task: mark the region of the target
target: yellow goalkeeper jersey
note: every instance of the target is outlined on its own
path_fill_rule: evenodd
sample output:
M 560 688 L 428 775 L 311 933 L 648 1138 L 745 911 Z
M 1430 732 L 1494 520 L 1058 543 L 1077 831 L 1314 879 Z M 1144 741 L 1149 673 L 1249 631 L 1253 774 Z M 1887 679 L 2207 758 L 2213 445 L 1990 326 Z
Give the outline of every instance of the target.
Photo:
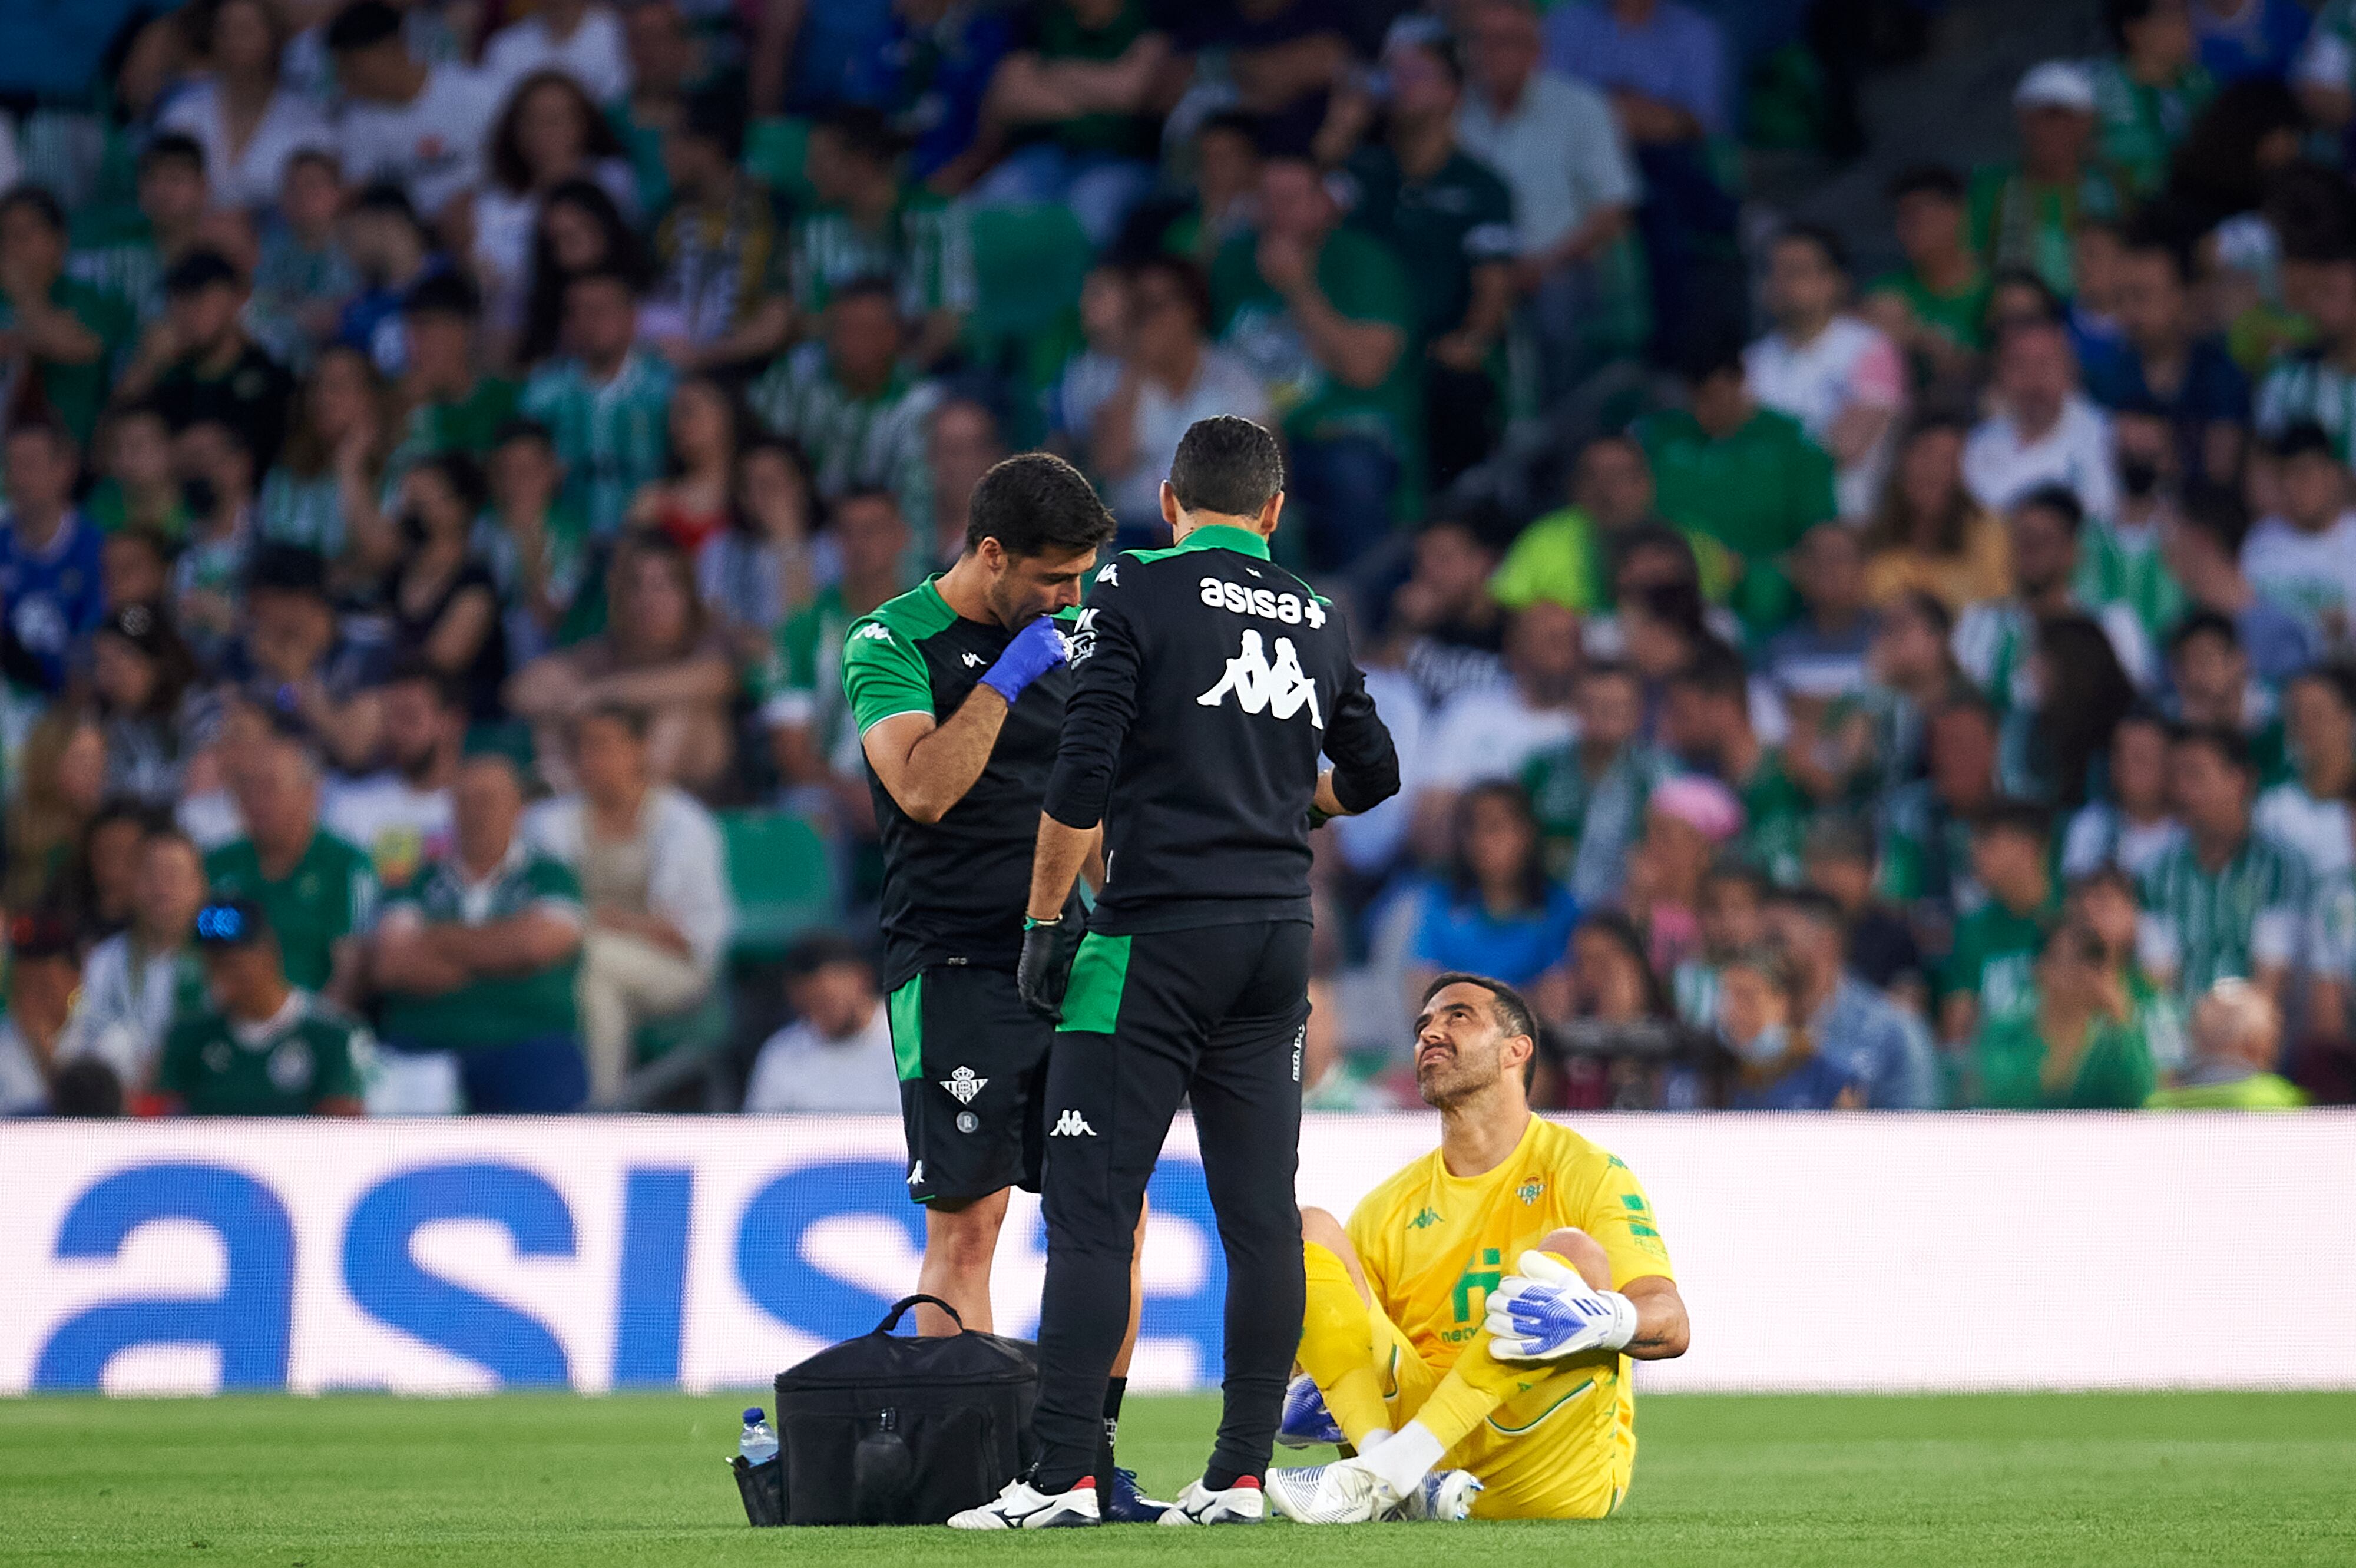
M 1527 1250 L 1558 1229 L 1576 1228 L 1600 1242 L 1610 1259 L 1614 1289 L 1644 1275 L 1675 1276 L 1650 1199 L 1627 1165 L 1577 1133 L 1533 1115 L 1512 1155 L 1494 1170 L 1471 1179 L 1452 1176 L 1437 1150 L 1412 1162 L 1368 1195 L 1353 1212 L 1347 1229 L 1378 1305 L 1427 1366 L 1444 1373 L 1483 1329 L 1487 1294 Z M 1452 1463 L 1468 1463 L 1495 1489 L 1553 1494 L 1575 1475 L 1616 1475 L 1623 1487 L 1633 1453 L 1633 1395 L 1627 1357 L 1600 1357 L 1567 1394 L 1552 1380 L 1501 1405 Z

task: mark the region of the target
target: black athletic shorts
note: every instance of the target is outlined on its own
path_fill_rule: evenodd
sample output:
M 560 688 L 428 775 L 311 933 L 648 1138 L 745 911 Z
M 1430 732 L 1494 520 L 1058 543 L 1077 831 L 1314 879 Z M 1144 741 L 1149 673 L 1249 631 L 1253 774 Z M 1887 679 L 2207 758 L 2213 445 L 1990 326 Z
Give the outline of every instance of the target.
M 916 1203 L 971 1201 L 1010 1187 L 1038 1191 L 1043 1156 L 1042 1093 L 1054 1026 L 1032 1014 L 1020 998 L 1013 972 L 948 962 L 927 968 L 890 993 L 888 1011 L 908 1155 L 907 1191 Z

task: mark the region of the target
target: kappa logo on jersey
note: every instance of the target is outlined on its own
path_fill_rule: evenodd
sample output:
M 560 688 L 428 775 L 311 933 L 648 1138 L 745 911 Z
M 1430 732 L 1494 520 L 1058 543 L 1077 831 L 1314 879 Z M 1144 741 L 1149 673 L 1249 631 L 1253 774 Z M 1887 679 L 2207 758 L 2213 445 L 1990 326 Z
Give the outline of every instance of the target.
M 1312 628 L 1321 628 L 1328 618 L 1326 608 L 1315 596 L 1277 592 L 1265 588 L 1248 588 L 1213 575 L 1201 578 L 1199 598 L 1206 607 L 1277 620 L 1288 625 L 1305 623 Z
M 962 1105 L 969 1105 L 990 1080 L 985 1077 L 978 1077 L 969 1067 L 959 1066 L 954 1069 L 949 1079 L 940 1081 L 940 1086 Z
M 853 639 L 867 639 L 887 643 L 894 641 L 889 628 L 881 622 L 871 621 L 860 626 L 852 635 Z
M 1291 639 L 1277 638 L 1275 662 L 1269 662 L 1261 633 L 1254 628 L 1243 632 L 1240 656 L 1229 659 L 1221 680 L 1195 699 L 1199 706 L 1218 706 L 1232 693 L 1242 711 L 1255 715 L 1266 712 L 1280 720 L 1289 720 L 1305 707 L 1315 728 L 1325 728 L 1313 682 L 1302 670 Z
M 1080 611 L 1074 624 L 1074 630 L 1064 637 L 1067 664 L 1078 665 L 1093 654 L 1097 639 L 1096 622 L 1098 612 L 1094 608 L 1085 608 Z
M 962 654 L 962 661 L 969 668 L 980 668 L 983 666 L 985 661 L 979 654 L 969 651 Z
M 1095 1131 L 1076 1109 L 1065 1109 L 1056 1122 L 1049 1131 L 1048 1136 L 1097 1136 Z
M 1098 584 L 1115 586 L 1119 586 L 1118 562 L 1108 562 L 1099 570 L 1095 580 Z
M 921 1186 L 924 1181 L 924 1163 L 918 1159 L 906 1179 L 906 1184 L 912 1187 Z

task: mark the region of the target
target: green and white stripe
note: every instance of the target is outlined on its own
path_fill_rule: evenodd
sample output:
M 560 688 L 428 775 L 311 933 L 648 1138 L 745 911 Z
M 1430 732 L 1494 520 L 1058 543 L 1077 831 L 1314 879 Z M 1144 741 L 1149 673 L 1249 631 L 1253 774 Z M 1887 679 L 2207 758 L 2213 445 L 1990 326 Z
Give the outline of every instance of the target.
M 931 522 L 931 487 L 926 457 L 926 422 L 939 400 L 938 387 L 897 374 L 881 392 L 869 398 L 854 398 L 830 375 L 822 343 L 806 343 L 778 361 L 754 384 L 748 395 L 753 411 L 771 431 L 796 438 L 810 456 L 819 489 L 830 498 L 854 488 L 879 486 L 893 490 L 911 525 L 921 533 Z
M 550 429 L 557 453 L 565 467 L 565 497 L 586 520 L 593 536 L 607 537 L 620 531 L 630 504 L 639 488 L 662 478 L 668 458 L 668 411 L 675 387 L 675 375 L 665 362 L 633 350 L 609 381 L 597 385 L 579 360 L 566 358 L 537 372 L 524 389 L 519 412 L 542 423 Z
M 2335 452 L 2343 463 L 2356 456 L 2356 373 L 2328 363 L 2318 351 L 2308 351 L 2278 360 L 2266 373 L 2260 386 L 2255 405 L 2255 423 L 2260 434 L 2271 440 L 2296 424 L 2311 422 L 2320 425 L 2330 437 Z
M 2178 993 L 2195 999 L 2221 978 L 2250 978 L 2261 968 L 2288 967 L 2299 961 L 2308 928 L 2308 879 L 2297 855 L 2254 832 L 2233 858 L 2212 874 L 2201 868 L 2190 840 L 2163 854 L 2145 879 L 2140 945 L 2147 968 L 2173 976 Z

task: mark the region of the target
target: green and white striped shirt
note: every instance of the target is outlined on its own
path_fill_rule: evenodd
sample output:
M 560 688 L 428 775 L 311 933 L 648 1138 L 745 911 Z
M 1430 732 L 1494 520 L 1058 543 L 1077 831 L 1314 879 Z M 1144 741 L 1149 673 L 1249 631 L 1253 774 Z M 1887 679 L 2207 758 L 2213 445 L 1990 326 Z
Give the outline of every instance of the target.
M 342 554 L 347 538 L 338 481 L 332 470 L 305 478 L 283 467 L 273 468 L 263 481 L 258 499 L 259 532 L 263 541 L 296 545 L 314 551 L 331 561 Z
M 895 493 L 905 519 L 920 533 L 930 525 L 931 484 L 926 457 L 926 423 L 940 399 L 939 388 L 930 381 L 914 381 L 900 371 L 878 392 L 868 398 L 853 398 L 830 373 L 822 343 L 805 343 L 778 361 L 754 384 L 748 395 L 753 411 L 771 431 L 798 440 L 813 461 L 817 488 L 830 499 L 853 488 L 884 487 Z
M 668 412 L 677 381 L 668 363 L 633 349 L 609 381 L 596 383 L 580 360 L 567 357 L 532 375 L 520 399 L 519 412 L 546 424 L 566 471 L 562 497 L 584 517 L 594 537 L 607 537 L 618 532 L 638 489 L 662 477 L 668 459 Z
M 2123 605 L 2133 613 L 2153 648 L 2164 647 L 2168 634 L 2186 611 L 2184 591 L 2166 564 L 2158 547 L 2158 526 L 2126 529 L 2104 520 L 2088 518 L 2081 532 L 2073 591 L 2080 603 L 2094 606 Z
M 901 311 L 912 317 L 944 309 L 963 313 L 973 308 L 976 288 L 970 227 L 964 209 L 922 190 L 906 192 L 880 233 L 863 231 L 849 212 L 838 208 L 819 209 L 797 219 L 791 228 L 792 281 L 796 308 L 811 315 L 824 308 L 833 290 L 864 275 L 885 275 L 894 280 Z
M 2138 948 L 2144 966 L 2156 975 L 2171 976 L 2178 993 L 2190 1002 L 2223 977 L 2250 978 L 2261 968 L 2289 967 L 2299 961 L 2309 933 L 2308 879 L 2297 856 L 2254 830 L 2233 858 L 2212 874 L 2203 869 L 2189 838 L 2162 854 L 2144 879 Z
M 2330 437 L 2334 451 L 2343 463 L 2356 456 L 2356 374 L 2329 363 L 2319 350 L 2310 349 L 2279 359 L 2269 368 L 2260 384 L 2255 403 L 2254 420 L 2259 435 L 2270 440 L 2279 436 L 2293 424 L 2310 422 L 2319 424 Z

